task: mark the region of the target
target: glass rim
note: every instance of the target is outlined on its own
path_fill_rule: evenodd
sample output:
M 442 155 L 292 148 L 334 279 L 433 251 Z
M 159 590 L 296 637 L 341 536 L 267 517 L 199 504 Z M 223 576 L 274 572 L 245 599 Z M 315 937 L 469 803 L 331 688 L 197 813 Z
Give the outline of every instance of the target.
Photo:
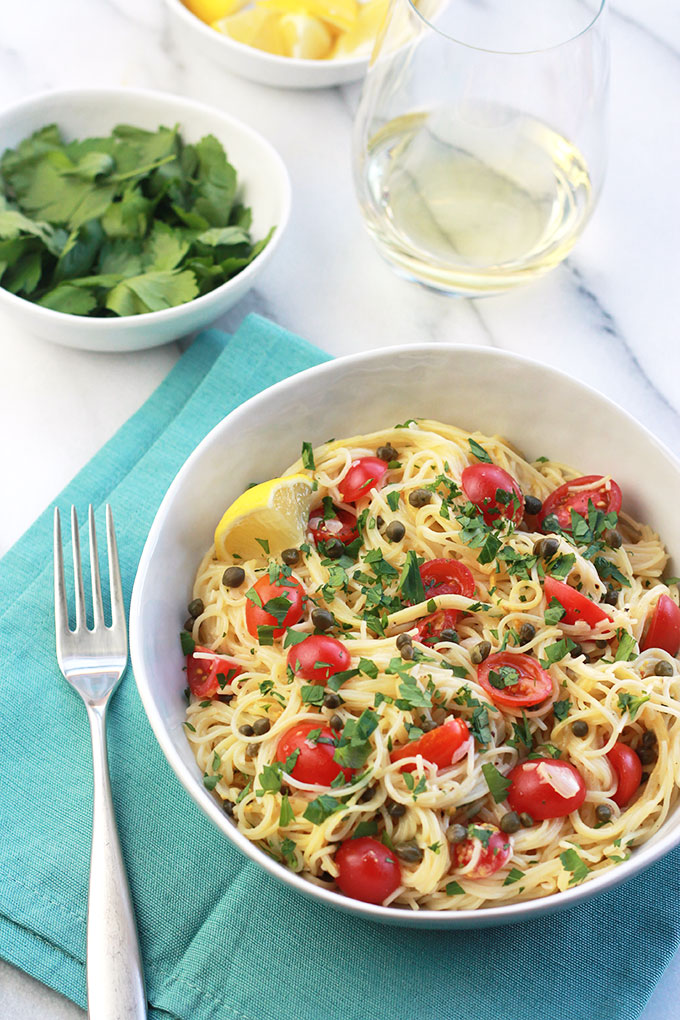
M 467 49 L 491 55 L 504 56 L 525 56 L 541 54 L 556 50 L 575 41 L 590 31 L 600 19 L 608 0 L 600 0 L 600 3 L 592 17 L 583 28 L 559 42 L 547 46 L 524 50 L 507 50 L 484 47 L 470 43 L 444 32 L 430 21 L 418 8 L 414 0 L 406 0 L 414 14 L 429 28 L 438 35 Z

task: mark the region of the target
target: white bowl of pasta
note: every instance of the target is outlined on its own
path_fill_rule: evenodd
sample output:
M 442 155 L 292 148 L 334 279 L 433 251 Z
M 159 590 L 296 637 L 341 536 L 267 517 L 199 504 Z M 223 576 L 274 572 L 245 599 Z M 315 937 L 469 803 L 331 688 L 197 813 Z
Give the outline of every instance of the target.
M 178 474 L 159 509 L 140 562 L 131 605 L 131 653 L 138 688 L 157 739 L 181 783 L 217 827 L 245 854 L 281 881 L 328 904 L 377 920 L 421 927 L 478 927 L 518 921 L 572 905 L 637 873 L 680 843 L 680 610 L 671 552 L 680 550 L 680 465 L 656 439 L 617 405 L 565 375 L 516 355 L 462 346 L 416 345 L 346 357 L 302 373 L 259 394 L 226 417 L 195 450 Z M 304 540 L 282 555 L 273 530 L 241 558 L 236 530 L 213 544 L 216 524 L 251 482 L 293 475 L 312 509 Z

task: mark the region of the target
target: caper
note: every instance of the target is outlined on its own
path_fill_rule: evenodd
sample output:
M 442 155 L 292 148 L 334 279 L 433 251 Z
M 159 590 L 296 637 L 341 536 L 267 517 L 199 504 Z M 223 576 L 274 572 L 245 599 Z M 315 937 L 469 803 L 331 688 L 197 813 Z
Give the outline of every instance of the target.
M 650 774 L 646 772 L 642 772 L 640 780 L 640 785 L 642 785 L 646 783 L 649 779 L 650 778 Z
M 322 870 L 317 877 L 320 880 L 326 883 L 334 883 L 335 879 L 328 871 Z
M 386 808 L 388 815 L 392 818 L 401 818 L 406 812 L 406 807 L 404 804 L 388 799 L 386 803 Z
M 573 722 L 571 729 L 575 736 L 580 737 L 584 737 L 588 734 L 589 730 L 588 723 L 582 719 L 578 719 Z
M 338 538 L 332 537 L 325 542 L 325 552 L 328 558 L 333 559 L 338 559 L 345 553 L 345 546 Z
M 233 816 L 234 810 L 234 803 L 228 799 L 223 802 L 223 809 L 228 816 Z
M 400 521 L 392 520 L 385 530 L 385 537 L 391 542 L 400 542 L 403 538 L 405 534 L 405 525 Z
M 491 651 L 491 646 L 490 642 L 485 640 L 476 644 L 471 653 L 471 661 L 475 664 L 479 664 L 487 658 Z
M 253 730 L 255 735 L 261 736 L 267 733 L 271 729 L 271 724 L 269 720 L 265 718 L 257 719 L 253 725 Z
M 410 863 L 416 863 L 421 861 L 424 855 L 422 849 L 414 843 L 403 843 L 401 844 L 396 844 L 394 848 L 396 855 L 401 859 Z
M 438 640 L 444 642 L 459 643 L 459 637 L 457 633 L 454 629 L 450 628 L 446 628 L 441 631 Z
M 365 803 L 373 799 L 374 793 L 374 787 L 368 785 L 361 793 L 358 799 L 358 802 Z
M 431 715 L 437 726 L 442 725 L 445 721 L 447 717 L 447 711 L 442 707 L 437 707 L 432 710 Z
M 333 616 L 328 610 L 316 607 L 311 611 L 311 620 L 314 627 L 321 631 L 327 631 L 335 626 L 335 621 Z
M 401 658 L 406 661 L 412 661 L 414 658 L 414 650 L 412 644 L 405 644 L 401 647 L 400 652 Z
M 204 604 L 201 598 L 196 598 L 191 601 L 188 605 L 188 611 L 190 615 L 194 619 L 201 615 L 204 611 Z
M 500 820 L 499 827 L 503 832 L 510 834 L 517 832 L 521 826 L 521 822 L 519 814 L 513 810 L 504 814 Z
M 447 839 L 449 843 L 455 844 L 463 842 L 467 837 L 467 827 L 458 823 L 449 827 L 447 834 Z
M 526 622 L 521 625 L 519 632 L 520 645 L 524 645 L 531 641 L 535 636 L 535 627 L 531 623 Z
M 378 515 L 376 518 L 376 525 L 378 529 L 382 529 L 384 525 L 384 520 L 382 516 Z
M 612 585 L 608 585 L 606 593 L 603 600 L 605 604 L 613 606 L 617 605 L 618 601 L 619 594 L 619 590 Z
M 337 708 L 341 704 L 341 700 L 338 694 L 334 693 L 329 693 L 324 696 L 323 702 L 323 707 L 329 709 L 333 709 Z
M 653 730 L 648 730 L 643 733 L 641 740 L 641 745 L 646 748 L 653 747 L 657 744 L 657 736 Z
M 606 804 L 599 804 L 596 808 L 596 816 L 599 822 L 607 822 L 611 820 L 612 815 L 612 811 L 610 806 Z
M 193 630 L 194 622 L 193 618 L 189 617 L 184 622 L 183 626 L 183 630 L 191 633 Z
M 550 559 L 556 554 L 559 548 L 559 543 L 557 539 L 551 537 L 540 539 L 534 546 L 533 553 L 541 559 Z
M 595 640 L 595 644 L 597 648 L 602 649 L 606 648 L 608 643 L 607 640 L 601 639 Z
M 674 669 L 671 663 L 665 660 L 660 660 L 656 665 L 654 671 L 655 675 L 668 677 L 674 675 Z
M 621 547 L 623 540 L 621 534 L 617 530 L 613 529 L 605 532 L 604 537 L 606 544 L 610 546 L 613 549 L 617 549 Z
M 423 731 L 425 733 L 437 728 L 437 723 L 432 720 L 426 719 L 420 720 L 420 727 Z
M 521 825 L 525 828 L 529 828 L 534 825 L 534 821 L 531 815 L 526 812 L 522 812 L 519 816 Z
M 379 447 L 376 452 L 376 457 L 389 463 L 398 459 L 398 453 L 391 445 L 387 444 Z
M 575 658 L 583 654 L 583 650 L 580 644 L 574 643 L 573 647 L 570 648 L 569 653 L 572 658 Z
M 330 720 L 330 728 L 336 731 L 340 731 L 344 726 L 344 722 L 342 718 L 339 714 L 334 714 Z
M 255 733 L 254 727 L 248 724 L 245 724 L 239 727 L 239 733 L 247 737 L 253 736 Z
M 246 755 L 249 757 L 256 757 L 258 753 L 259 747 L 258 743 L 249 743 L 246 747 Z
M 524 505 L 525 513 L 530 516 L 534 516 L 540 513 L 543 505 L 541 500 L 537 497 L 532 495 L 526 495 L 525 498 Z
M 652 747 L 641 747 L 637 752 L 641 763 L 644 765 L 648 765 L 652 763 L 656 760 L 657 754 L 656 750 Z
M 289 566 L 294 566 L 299 562 L 301 554 L 299 549 L 291 547 L 283 550 L 281 556 L 283 563 Z
M 222 579 L 222 584 L 226 587 L 232 588 L 241 586 L 245 580 L 245 572 L 242 567 L 234 566 L 230 566 L 224 571 Z
M 396 640 L 396 647 L 400 650 L 405 644 L 410 645 L 412 644 L 412 640 L 411 636 L 406 631 L 397 635 Z
M 222 703 L 229 704 L 234 696 L 232 693 L 219 693 L 213 696 L 213 700 L 216 700 Z
M 432 500 L 433 495 L 431 491 L 423 488 L 417 488 L 410 493 L 409 500 L 410 505 L 416 508 L 422 507 L 430 503 Z

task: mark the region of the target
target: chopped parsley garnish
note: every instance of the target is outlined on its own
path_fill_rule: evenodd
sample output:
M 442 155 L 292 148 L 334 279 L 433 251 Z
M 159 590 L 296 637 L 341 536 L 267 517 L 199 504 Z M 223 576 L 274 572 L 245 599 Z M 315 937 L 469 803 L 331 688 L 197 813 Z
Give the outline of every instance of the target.
M 506 779 L 492 763 L 486 763 L 482 765 L 482 771 L 491 795 L 496 803 L 501 803 L 506 799 L 508 790 L 512 784 L 508 779 Z
M 650 700 L 650 695 L 637 696 L 627 692 L 620 692 L 618 695 L 618 708 L 621 713 L 628 712 L 630 720 L 633 721 L 643 704 Z
M 389 507 L 393 512 L 397 510 L 399 504 L 400 494 L 398 490 L 394 490 L 386 494 L 386 500 Z
M 420 777 L 417 784 L 415 783 L 415 779 L 412 772 L 404 772 L 402 775 L 406 785 L 412 793 L 413 800 L 415 801 L 420 794 L 426 791 L 427 787 L 427 781 L 424 775 Z
M 487 848 L 492 834 L 492 830 L 476 826 L 475 823 L 468 825 L 468 838 L 475 838 L 479 840 L 485 849 Z
M 307 820 L 316 825 L 320 824 L 332 814 L 341 809 L 342 803 L 333 796 L 326 794 L 322 794 L 309 803 L 304 813 L 303 817 Z
M 344 683 L 355 676 L 359 675 L 359 669 L 355 668 L 339 672 L 331 675 L 327 681 L 327 685 L 332 691 L 337 692 Z
M 377 678 L 379 670 L 377 664 L 372 660 L 361 657 L 359 661 L 359 671 L 370 678 L 374 679 Z
M 204 785 L 208 790 L 212 791 L 216 787 L 217 783 L 221 780 L 222 776 L 218 774 L 216 775 L 208 775 L 206 772 L 203 777 L 203 781 Z
M 325 697 L 323 685 L 303 685 L 300 691 L 302 703 L 307 704 L 321 706 Z
M 544 618 L 546 625 L 551 626 L 555 625 L 564 617 L 566 610 L 556 597 L 552 597 L 550 601 L 549 605 L 544 614 Z
M 290 804 L 288 796 L 284 794 L 282 797 L 281 802 L 279 822 L 279 827 L 283 828 L 295 821 L 295 815 Z
M 561 722 L 565 720 L 569 714 L 571 703 L 569 699 L 553 702 L 553 711 L 556 719 Z
M 551 665 L 560 661 L 574 649 L 578 647 L 575 642 L 568 638 L 564 638 L 559 641 L 546 646 L 545 651 L 546 658 L 539 660 L 542 667 L 546 670 Z
M 269 556 L 270 552 L 269 541 L 266 539 L 257 538 L 256 536 L 255 540 L 262 548 L 265 553 Z
M 507 886 L 515 883 L 525 876 L 525 872 L 513 867 L 506 877 L 503 883 L 503 886 Z
M 619 642 L 618 647 L 613 661 L 628 661 L 636 658 L 638 654 L 637 643 L 633 635 L 622 629 L 617 629 L 617 635 Z
M 241 791 L 237 797 L 235 803 L 238 804 L 242 802 L 249 793 L 251 789 L 252 785 L 252 777 Z
M 378 830 L 377 819 L 373 817 L 373 819 L 363 821 L 359 823 L 352 834 L 352 838 L 357 838 L 365 836 L 372 836 L 376 835 Z
M 189 632 L 182 630 L 180 633 L 180 641 L 183 655 L 192 655 L 195 649 L 195 642 L 192 636 Z
M 369 737 L 377 727 L 379 722 L 377 714 L 371 709 L 365 709 L 358 719 L 348 718 L 340 736 L 333 758 L 342 767 L 358 769 L 364 766 L 373 748 Z
M 526 748 L 531 749 L 533 745 L 533 738 L 527 717 L 523 709 L 521 722 L 513 722 L 513 737 L 507 742 L 514 747 L 518 747 L 521 742 Z
M 258 641 L 261 646 L 273 646 L 274 636 L 274 625 L 257 625 L 257 635 Z
M 553 577 L 564 580 L 568 575 L 574 566 L 576 559 L 575 554 L 569 553 L 558 555 L 545 566 L 545 571 Z
M 609 560 L 605 557 L 601 556 L 597 556 L 593 559 L 593 563 L 600 577 L 604 580 L 611 578 L 624 587 L 630 587 L 630 582 L 620 570 Z
M 520 680 L 519 672 L 515 668 L 508 666 L 502 666 L 497 670 L 489 670 L 488 679 L 491 686 L 498 690 L 517 685 Z
M 465 891 L 458 882 L 452 881 L 447 884 L 445 888 L 446 895 L 450 896 L 459 895 L 465 895 Z
M 425 592 L 419 568 L 420 562 L 414 550 L 408 550 L 398 585 L 403 597 L 409 602 L 414 603 L 419 603 L 425 600 Z
M 301 460 L 304 467 L 309 470 L 314 471 L 315 467 L 313 448 L 311 443 L 306 441 L 302 443 L 301 456 Z
M 590 870 L 583 860 L 574 849 L 568 849 L 560 854 L 560 860 L 564 868 L 571 873 L 572 876 L 569 882 L 570 885 L 583 881 L 588 875 Z
M 479 461 L 491 464 L 492 462 L 491 458 L 481 445 L 473 439 L 469 438 L 467 442 L 472 453 Z
M 189 722 L 184 720 L 183 725 L 190 731 L 195 733 L 196 731 L 195 727 Z

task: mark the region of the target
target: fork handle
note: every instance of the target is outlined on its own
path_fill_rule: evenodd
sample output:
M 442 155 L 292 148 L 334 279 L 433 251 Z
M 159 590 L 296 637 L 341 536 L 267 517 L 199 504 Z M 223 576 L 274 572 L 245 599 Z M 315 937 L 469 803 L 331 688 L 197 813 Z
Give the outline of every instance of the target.
M 87 922 L 87 982 L 88 1016 L 91 1020 L 144 1020 L 147 1016 L 145 987 L 134 913 L 117 830 L 112 800 L 108 765 L 105 720 L 106 703 L 86 705 L 92 740 L 94 786 L 92 840 Z

